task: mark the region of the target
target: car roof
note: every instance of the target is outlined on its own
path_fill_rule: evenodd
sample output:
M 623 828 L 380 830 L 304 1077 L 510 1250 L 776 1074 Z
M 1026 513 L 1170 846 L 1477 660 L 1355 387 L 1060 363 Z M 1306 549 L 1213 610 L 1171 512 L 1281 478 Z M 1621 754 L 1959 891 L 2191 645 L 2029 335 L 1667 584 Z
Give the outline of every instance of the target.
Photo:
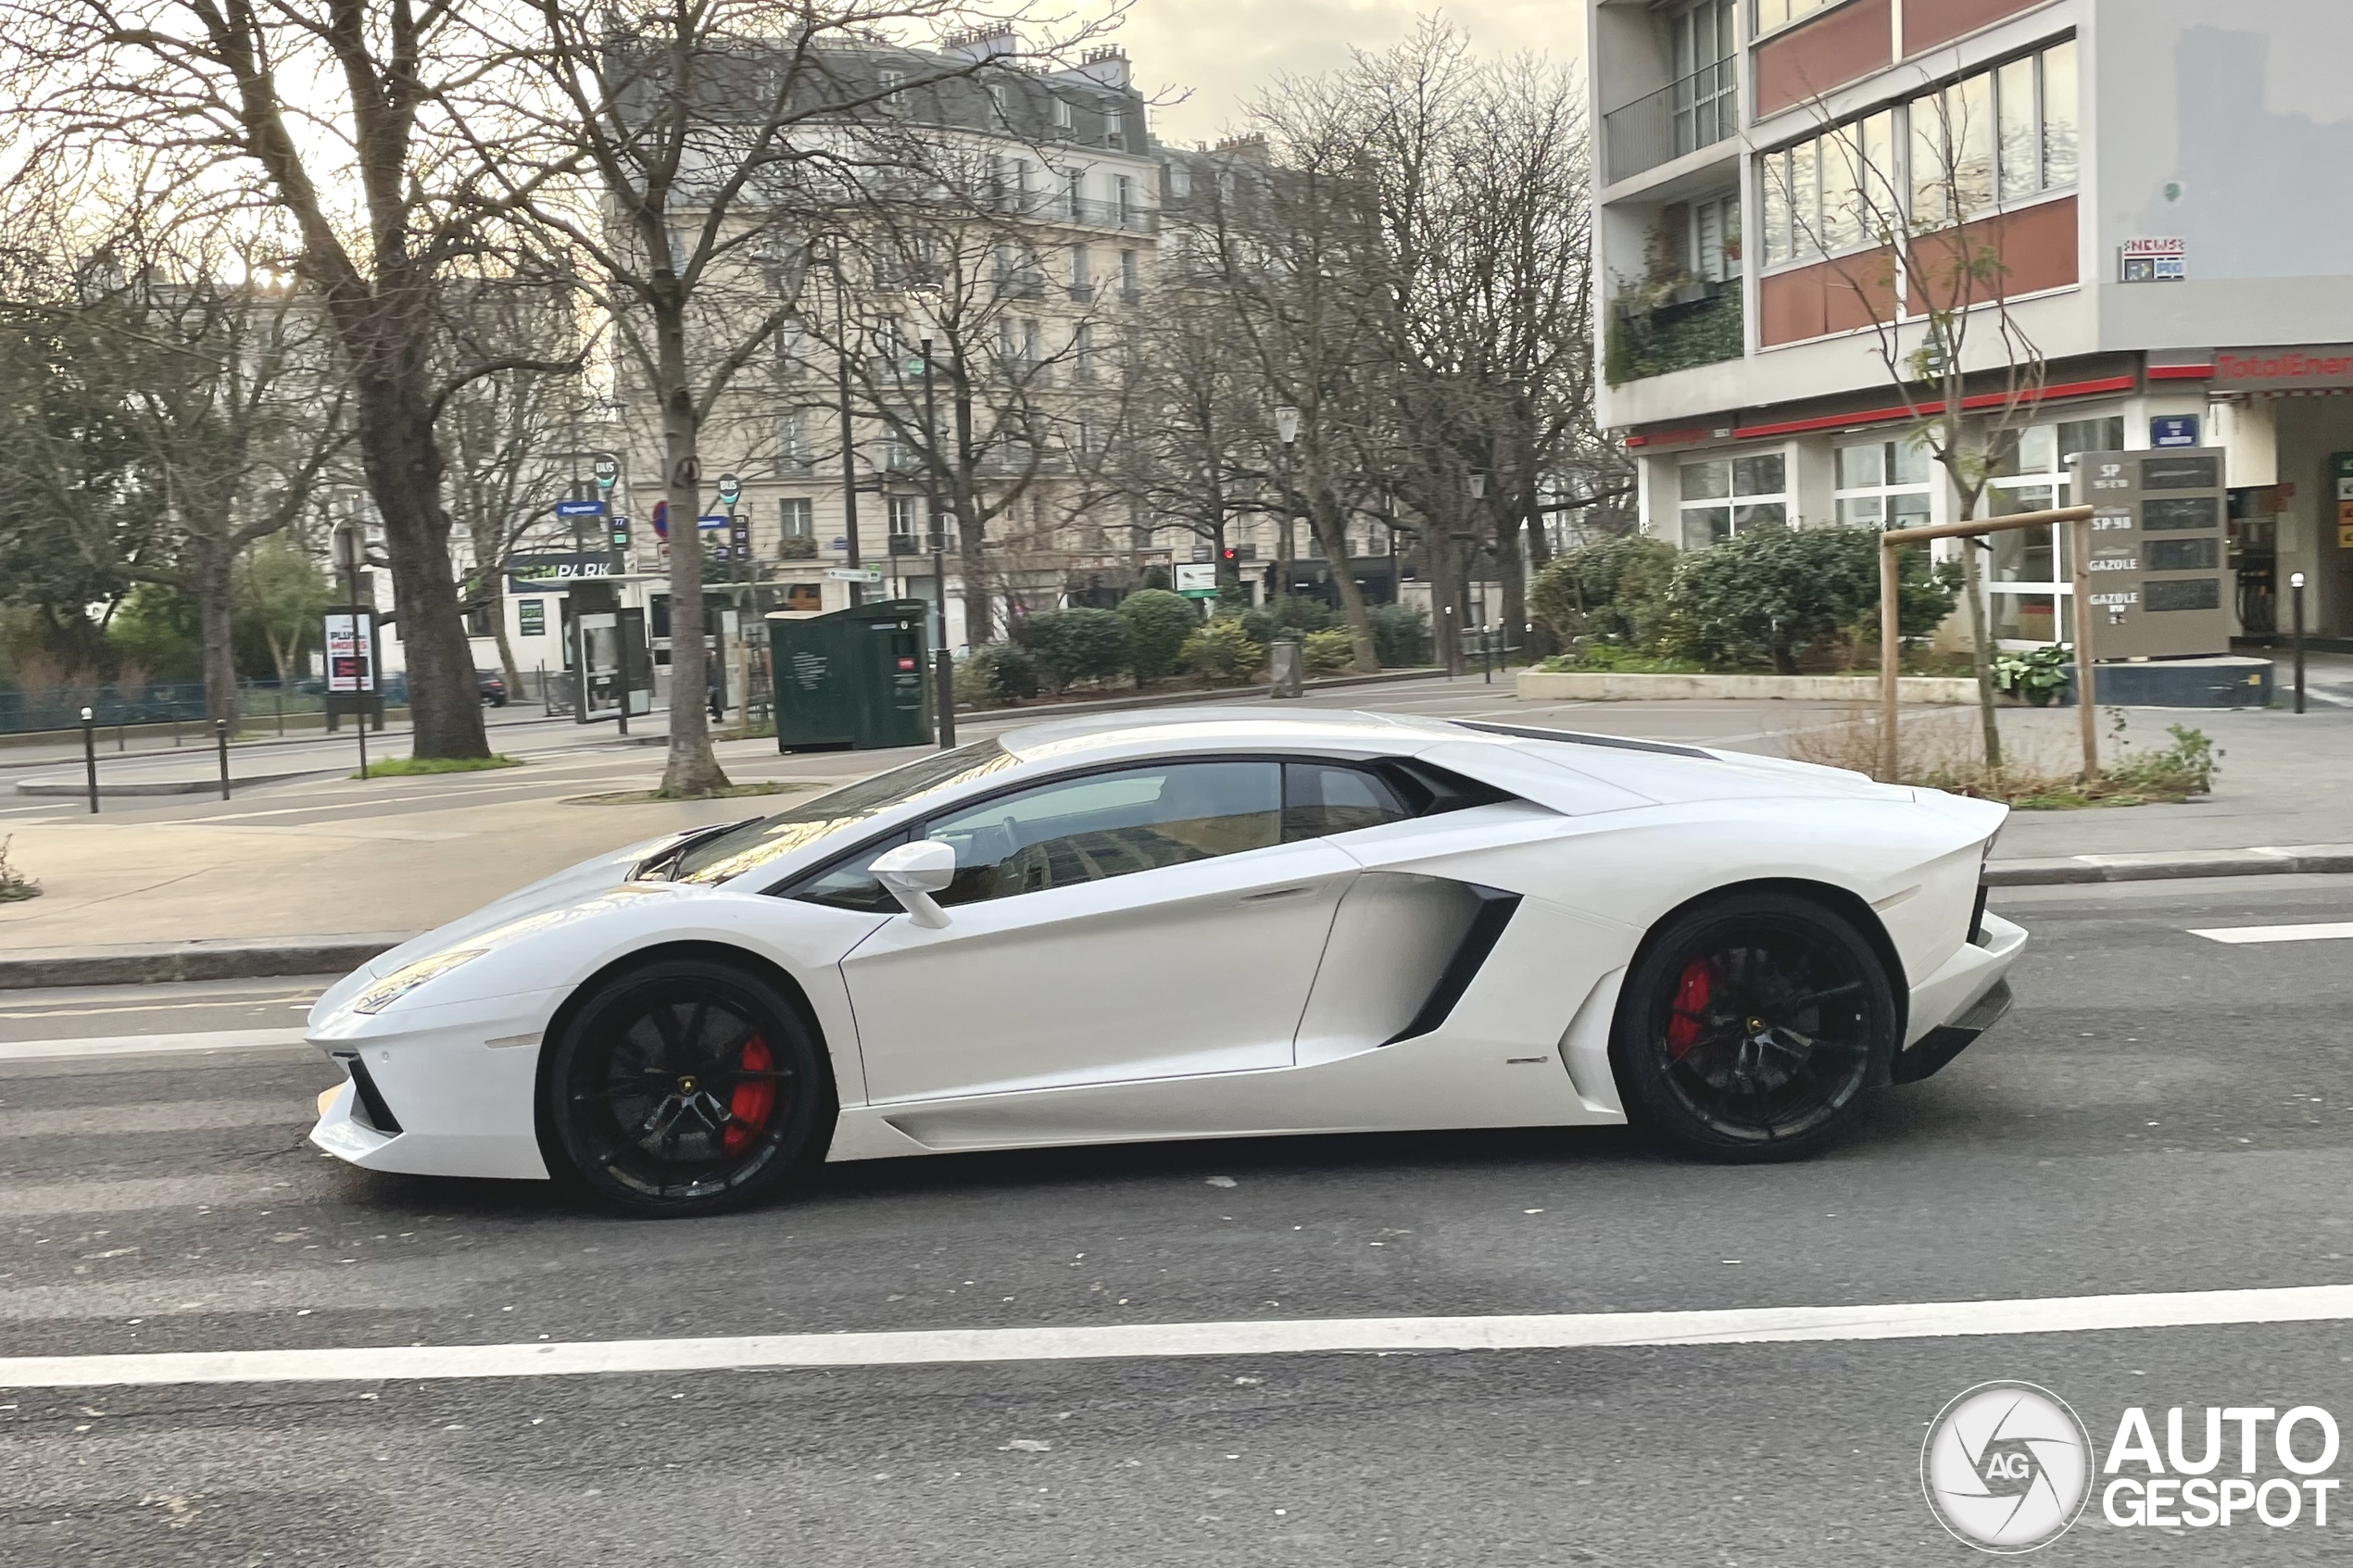
M 1209 705 L 1154 712 L 1115 712 L 1047 721 L 1000 734 L 998 744 L 1026 762 L 1075 760 L 1090 754 L 1121 755 L 1140 747 L 1171 750 L 1299 747 L 1404 755 L 1422 749 L 1440 738 L 1462 738 L 1466 733 L 1449 721 L 1340 709 L 1270 710 L 1257 706 Z

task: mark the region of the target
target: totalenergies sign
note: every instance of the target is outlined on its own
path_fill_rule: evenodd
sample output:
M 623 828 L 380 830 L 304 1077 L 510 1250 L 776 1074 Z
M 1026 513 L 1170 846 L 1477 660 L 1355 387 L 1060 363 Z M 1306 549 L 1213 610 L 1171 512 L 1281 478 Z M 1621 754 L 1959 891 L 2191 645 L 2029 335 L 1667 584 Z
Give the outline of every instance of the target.
M 2353 345 L 2334 345 L 2299 348 L 2264 348 L 2216 351 L 2211 388 L 2250 391 L 2353 388 Z

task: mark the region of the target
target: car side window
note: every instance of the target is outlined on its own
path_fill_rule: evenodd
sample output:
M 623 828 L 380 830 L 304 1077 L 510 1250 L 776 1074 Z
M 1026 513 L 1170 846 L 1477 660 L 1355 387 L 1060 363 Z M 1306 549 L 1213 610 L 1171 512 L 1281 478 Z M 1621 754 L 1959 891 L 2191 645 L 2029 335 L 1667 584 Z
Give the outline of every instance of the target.
M 901 907 L 896 897 L 882 886 L 870 869 L 874 860 L 886 851 L 907 842 L 910 835 L 903 833 L 886 836 L 775 891 L 776 896 L 858 912 L 889 914 L 900 912 Z
M 928 823 L 924 836 L 951 844 L 958 859 L 955 879 L 937 898 L 943 905 L 968 903 L 1065 886 L 1275 846 L 1282 837 L 1282 770 L 1277 762 L 1221 762 L 1164 764 L 1092 774 L 1000 797 Z
M 1284 841 L 1297 842 L 1379 825 L 1416 815 L 1385 780 L 1364 769 L 1319 761 L 1285 764 Z

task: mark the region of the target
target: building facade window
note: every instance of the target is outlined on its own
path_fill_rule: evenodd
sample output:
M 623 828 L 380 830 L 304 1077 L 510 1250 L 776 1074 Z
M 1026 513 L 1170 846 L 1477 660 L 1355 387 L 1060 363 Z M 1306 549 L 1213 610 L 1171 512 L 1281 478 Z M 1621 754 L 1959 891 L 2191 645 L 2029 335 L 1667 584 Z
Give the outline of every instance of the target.
M 1189 197 L 1191 191 L 1191 178 L 1189 169 L 1181 164 L 1172 164 L 1167 168 L 1166 177 L 1168 193 L 1172 197 L 1180 198 Z
M 1123 150 L 1126 146 L 1124 112 L 1114 109 L 1106 112 L 1104 118 L 1104 143 L 1107 147 Z
M 1787 523 L 1788 514 L 1785 454 L 1768 453 L 1744 457 L 1703 459 L 1683 463 L 1678 470 L 1680 529 L 1683 548 L 1703 548 L 1730 538 L 1747 528 Z
M 1074 379 L 1082 383 L 1092 383 L 1096 374 L 1096 359 L 1093 329 L 1091 323 L 1080 323 L 1073 329 L 1071 340 L 1071 358 Z
M 2076 186 L 2080 170 L 2075 44 L 2071 39 L 1985 70 L 1761 157 L 1759 164 L 1763 264 L 1768 268 L 1812 261 L 1863 246 L 1883 245 L 1897 233 L 1927 231 Z
M 1131 249 L 1123 249 L 1120 253 L 1119 270 L 1121 293 L 1124 300 L 1133 304 L 1139 297 L 1140 289 L 1138 253 Z
M 907 96 L 904 87 L 906 73 L 902 70 L 886 68 L 879 72 L 879 81 L 883 94 L 883 107 L 886 112 L 903 115 L 908 110 Z
M 2071 505 L 2067 461 L 2077 452 L 2121 450 L 2124 432 L 2121 416 L 2039 424 L 2003 434 L 1992 448 L 1991 472 L 1980 513 L 1986 516 L 2010 515 Z M 1993 534 L 1987 584 L 1993 633 L 1997 639 L 2038 643 L 2066 640 L 2070 584 L 2066 581 L 2067 565 L 2052 529 L 2039 528 Z
M 1060 97 L 1051 99 L 1051 120 L 1052 128 L 1058 131 L 1066 132 L 1072 129 L 1074 122 L 1072 107 L 1068 101 Z
M 1755 0 L 1753 35 L 1759 36 L 1800 19 L 1829 4 L 1831 0 Z
M 902 553 L 920 537 L 922 497 L 895 495 L 887 498 L 887 513 L 888 533 L 894 553 Z
M 1720 141 L 1737 130 L 1739 67 L 1734 0 L 1696 0 L 1675 15 L 1670 25 L 1675 76 L 1672 110 L 1675 152 L 1679 156 Z
M 1084 301 L 1089 299 L 1092 292 L 1091 259 L 1089 248 L 1085 244 L 1070 246 L 1068 282 L 1070 295 L 1074 300 Z
M 779 499 L 779 538 L 790 539 L 813 537 L 813 503 L 809 497 L 784 497 Z
M 1715 283 L 1737 279 L 1742 273 L 1742 234 L 1740 197 L 1735 193 L 1692 204 L 1690 229 L 1692 251 L 1689 266 L 1692 275 Z
M 1073 221 L 1082 220 L 1085 209 L 1086 173 L 1079 169 L 1072 169 L 1065 172 L 1063 193 L 1066 217 Z
M 814 456 L 811 434 L 810 417 L 806 411 L 795 409 L 779 414 L 776 420 L 777 467 L 780 472 L 794 473 L 805 470 L 812 466 Z
M 1899 436 L 1839 444 L 1834 452 L 1836 520 L 1841 526 L 1899 528 L 1925 525 L 1931 521 L 1933 463 L 1924 444 L 1913 438 Z

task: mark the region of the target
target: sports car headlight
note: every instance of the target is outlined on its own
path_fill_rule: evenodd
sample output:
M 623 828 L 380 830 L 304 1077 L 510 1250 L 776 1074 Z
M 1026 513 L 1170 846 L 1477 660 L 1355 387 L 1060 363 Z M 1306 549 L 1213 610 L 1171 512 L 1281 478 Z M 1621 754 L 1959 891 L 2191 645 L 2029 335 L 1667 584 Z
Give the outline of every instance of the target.
M 415 988 L 489 951 L 482 947 L 447 951 L 432 955 L 410 963 L 386 976 L 360 994 L 350 1005 L 353 1011 L 373 1015 Z

